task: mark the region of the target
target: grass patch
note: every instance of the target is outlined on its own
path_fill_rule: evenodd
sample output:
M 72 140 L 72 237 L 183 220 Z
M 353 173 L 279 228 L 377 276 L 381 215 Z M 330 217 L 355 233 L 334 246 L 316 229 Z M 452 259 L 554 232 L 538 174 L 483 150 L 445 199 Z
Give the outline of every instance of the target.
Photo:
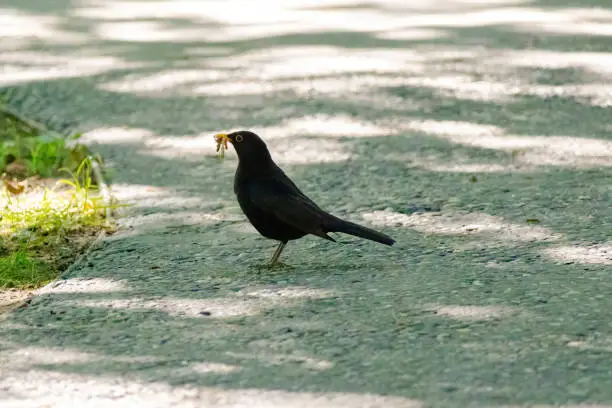
M 2 185 L 0 189 L 0 291 L 7 288 L 34 289 L 52 281 L 76 259 L 95 239 L 101 231 L 113 231 L 113 226 L 109 219 L 109 209 L 113 207 L 106 194 L 101 194 L 97 181 L 100 176 L 99 161 L 82 145 L 78 144 L 78 136 L 66 138 L 45 130 L 42 126 L 21 118 L 8 111 L 0 104 L 0 171 L 2 175 Z
M 51 281 L 56 277 L 56 272 L 45 263 L 30 256 L 27 251 L 19 251 L 7 256 L 0 257 L 0 276 L 4 287 L 11 287 L 24 288 L 41 286 Z
M 86 146 L 77 143 L 82 134 L 76 134 L 65 136 L 46 130 L 40 125 L 32 121 L 25 121 L 8 110 L 0 101 L 0 173 L 4 173 L 10 177 L 21 178 L 31 176 L 49 177 L 58 176 L 61 168 L 75 169 L 86 158 L 91 155 Z

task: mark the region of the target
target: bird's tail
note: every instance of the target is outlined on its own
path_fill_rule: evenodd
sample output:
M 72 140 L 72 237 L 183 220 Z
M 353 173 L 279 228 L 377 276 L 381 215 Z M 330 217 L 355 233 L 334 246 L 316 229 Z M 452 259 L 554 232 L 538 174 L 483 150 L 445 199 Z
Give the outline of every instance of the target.
M 393 245 L 396 241 L 387 235 L 369 228 L 347 221 L 332 216 L 325 225 L 327 232 L 339 232 L 363 238 L 387 245 Z

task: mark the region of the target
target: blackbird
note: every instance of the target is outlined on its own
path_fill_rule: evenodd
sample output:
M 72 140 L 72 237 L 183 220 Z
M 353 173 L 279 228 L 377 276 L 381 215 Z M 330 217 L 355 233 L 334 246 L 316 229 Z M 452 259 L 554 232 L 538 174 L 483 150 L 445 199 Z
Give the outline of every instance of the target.
M 263 236 L 280 242 L 271 260 L 270 266 L 274 266 L 288 241 L 298 239 L 308 234 L 314 235 L 335 242 L 327 233 L 332 232 L 340 232 L 367 239 L 387 245 L 393 245 L 395 241 L 387 235 L 331 215 L 320 208 L 297 187 L 294 183 L 274 162 L 264 141 L 255 133 L 248 131 L 238 131 L 228 134 L 219 134 L 215 136 L 218 146 L 227 146 L 227 142 L 231 142 L 237 153 L 239 160 L 234 182 L 234 188 L 240 207 L 255 229 Z

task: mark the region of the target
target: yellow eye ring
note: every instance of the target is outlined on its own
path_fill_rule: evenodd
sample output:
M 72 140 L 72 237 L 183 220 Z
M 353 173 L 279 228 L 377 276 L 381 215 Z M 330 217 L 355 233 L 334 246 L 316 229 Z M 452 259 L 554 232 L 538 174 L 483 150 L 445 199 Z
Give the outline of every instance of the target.
M 242 142 L 243 140 L 243 136 L 241 135 L 236 135 L 235 137 L 235 141 L 238 142 Z

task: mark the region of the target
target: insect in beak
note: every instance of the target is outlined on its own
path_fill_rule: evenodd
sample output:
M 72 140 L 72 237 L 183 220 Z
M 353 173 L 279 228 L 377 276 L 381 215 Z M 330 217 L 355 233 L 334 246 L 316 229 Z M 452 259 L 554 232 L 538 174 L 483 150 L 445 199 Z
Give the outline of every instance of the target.
M 230 138 L 229 138 L 227 134 L 223 134 L 221 133 L 216 135 L 215 134 L 216 147 L 216 151 L 219 152 L 219 156 L 222 158 L 224 157 L 224 153 L 228 148 L 228 142 L 232 143 Z

